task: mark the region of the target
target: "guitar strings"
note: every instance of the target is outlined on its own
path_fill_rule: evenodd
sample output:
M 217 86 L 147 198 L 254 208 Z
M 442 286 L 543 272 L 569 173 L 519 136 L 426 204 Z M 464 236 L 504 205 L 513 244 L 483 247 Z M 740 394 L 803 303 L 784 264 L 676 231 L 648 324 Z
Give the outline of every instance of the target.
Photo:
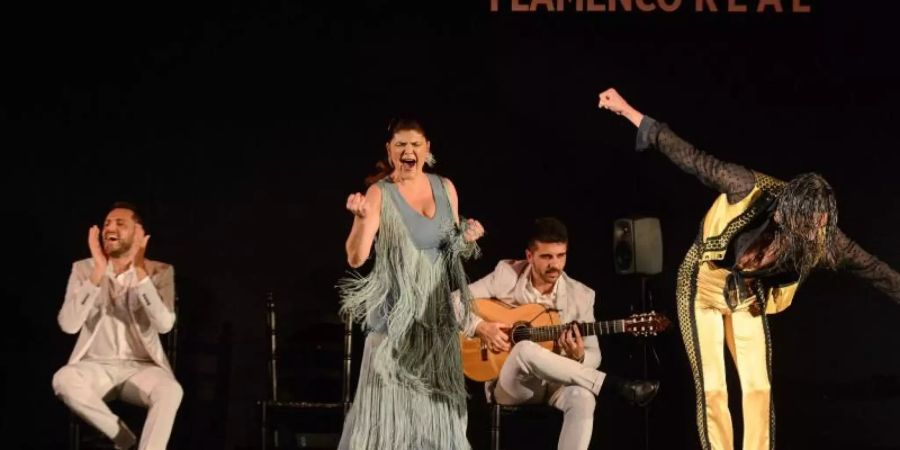
M 538 327 L 520 327 L 513 329 L 511 334 L 515 341 L 531 338 L 533 340 L 545 341 L 554 340 L 553 335 L 557 335 L 570 326 L 569 324 L 558 324 Z M 583 335 L 602 334 L 626 331 L 626 319 L 615 320 L 589 323 L 579 323 L 578 326 Z M 631 325 L 639 325 L 635 323 Z

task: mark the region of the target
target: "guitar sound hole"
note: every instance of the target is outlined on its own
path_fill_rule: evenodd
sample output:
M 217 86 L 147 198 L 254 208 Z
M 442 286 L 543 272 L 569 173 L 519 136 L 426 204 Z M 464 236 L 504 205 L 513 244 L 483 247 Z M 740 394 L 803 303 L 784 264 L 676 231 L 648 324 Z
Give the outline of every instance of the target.
M 512 347 L 517 343 L 529 339 L 529 330 L 527 325 L 521 325 L 517 324 L 512 327 L 510 331 L 510 341 Z

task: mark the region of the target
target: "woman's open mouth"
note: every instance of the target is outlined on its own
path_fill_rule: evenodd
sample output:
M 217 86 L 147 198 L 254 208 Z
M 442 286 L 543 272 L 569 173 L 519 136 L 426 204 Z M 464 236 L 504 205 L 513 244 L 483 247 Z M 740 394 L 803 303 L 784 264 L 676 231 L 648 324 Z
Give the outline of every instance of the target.
M 406 170 L 414 170 L 417 164 L 417 159 L 413 157 L 402 157 L 400 161 L 401 163 L 402 168 Z

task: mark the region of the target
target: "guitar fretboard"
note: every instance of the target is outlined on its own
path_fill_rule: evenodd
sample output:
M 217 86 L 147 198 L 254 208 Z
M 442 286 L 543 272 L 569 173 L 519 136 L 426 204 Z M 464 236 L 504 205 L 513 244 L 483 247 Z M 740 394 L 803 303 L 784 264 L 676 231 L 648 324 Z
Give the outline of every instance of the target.
M 515 329 L 513 332 L 514 341 L 529 340 L 540 342 L 557 340 L 561 334 L 567 330 L 571 325 L 560 325 L 547 326 L 530 328 L 526 327 Z M 625 319 L 619 320 L 604 321 L 591 323 L 582 323 L 578 325 L 582 336 L 603 335 L 626 332 Z

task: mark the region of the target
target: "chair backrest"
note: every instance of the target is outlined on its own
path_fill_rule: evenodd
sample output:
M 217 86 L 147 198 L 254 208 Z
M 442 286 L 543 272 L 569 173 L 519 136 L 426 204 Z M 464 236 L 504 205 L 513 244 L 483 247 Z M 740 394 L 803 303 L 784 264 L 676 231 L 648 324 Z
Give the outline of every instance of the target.
M 344 323 L 344 353 L 342 377 L 342 400 L 344 404 L 344 415 L 347 415 L 352 405 L 352 387 L 351 383 L 352 375 L 352 345 L 353 323 L 352 317 L 349 314 L 343 317 Z
M 268 390 L 269 396 L 268 401 L 275 402 L 282 400 L 279 396 L 279 383 L 278 368 L 279 348 L 276 310 L 275 305 L 275 297 L 270 291 L 266 296 L 266 326 L 268 345 Z M 351 317 L 342 317 L 343 327 L 343 335 L 342 364 L 340 377 L 341 387 L 341 396 L 340 401 L 344 406 L 344 414 L 348 414 L 352 401 L 353 323 Z
M 163 336 L 163 344 L 166 355 L 173 372 L 177 372 L 178 338 L 180 325 L 180 321 L 178 317 L 179 304 L 180 298 L 176 293 L 174 305 L 174 311 L 176 319 L 171 330 Z

